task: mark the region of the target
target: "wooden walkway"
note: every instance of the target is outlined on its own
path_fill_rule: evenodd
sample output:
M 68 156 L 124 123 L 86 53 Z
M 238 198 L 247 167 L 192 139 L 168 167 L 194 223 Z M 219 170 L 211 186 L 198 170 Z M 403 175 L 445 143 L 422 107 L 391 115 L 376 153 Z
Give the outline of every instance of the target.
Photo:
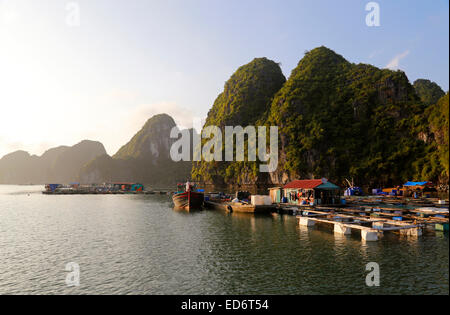
M 349 215 L 313 210 L 304 211 L 304 215 L 297 217 L 299 225 L 310 227 L 315 226 L 316 222 L 333 226 L 335 233 L 347 235 L 352 233 L 352 230 L 360 230 L 362 241 L 377 241 L 383 232 L 396 231 L 403 235 L 418 236 L 422 235 L 422 226 L 405 222 L 379 218 L 375 219 Z

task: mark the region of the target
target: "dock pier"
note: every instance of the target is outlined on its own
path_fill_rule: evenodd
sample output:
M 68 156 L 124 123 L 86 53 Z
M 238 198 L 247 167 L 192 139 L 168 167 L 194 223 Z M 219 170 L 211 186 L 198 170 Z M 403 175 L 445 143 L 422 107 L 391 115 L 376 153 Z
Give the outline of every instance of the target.
M 297 216 L 298 223 L 300 226 L 313 227 L 318 223 L 332 226 L 334 233 L 344 235 L 350 235 L 353 230 L 359 230 L 363 241 L 377 241 L 384 232 L 397 232 L 401 235 L 412 236 L 418 236 L 422 235 L 423 226 L 417 224 L 381 218 L 374 219 L 336 213 L 312 210 L 308 210 L 302 215 Z
M 170 191 L 158 191 L 154 190 L 136 191 L 123 191 L 119 190 L 115 191 L 100 191 L 90 190 L 76 189 L 71 190 L 53 191 L 42 191 L 42 194 L 49 195 L 122 195 L 126 194 L 141 195 L 152 195 L 156 194 L 161 195 L 170 195 L 174 193 Z

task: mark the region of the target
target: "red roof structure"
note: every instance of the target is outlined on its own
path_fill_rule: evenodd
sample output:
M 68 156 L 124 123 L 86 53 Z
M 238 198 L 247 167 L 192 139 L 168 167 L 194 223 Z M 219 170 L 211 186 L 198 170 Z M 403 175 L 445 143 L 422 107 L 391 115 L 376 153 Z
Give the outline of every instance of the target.
M 313 179 L 309 180 L 295 180 L 287 184 L 282 188 L 286 189 L 312 189 L 324 183 L 322 179 Z

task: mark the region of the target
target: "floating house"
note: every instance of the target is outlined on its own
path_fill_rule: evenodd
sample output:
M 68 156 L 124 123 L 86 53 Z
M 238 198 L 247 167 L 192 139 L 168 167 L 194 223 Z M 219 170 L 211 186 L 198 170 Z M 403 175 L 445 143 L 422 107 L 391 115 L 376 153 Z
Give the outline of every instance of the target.
M 283 200 L 288 203 L 302 205 L 333 205 L 340 204 L 340 199 L 341 191 L 340 187 L 330 182 L 325 178 L 320 179 L 302 180 L 295 180 L 287 184 L 283 188 Z
M 60 184 L 46 184 L 45 187 L 45 191 L 50 192 L 54 192 L 59 188 L 63 186 Z
M 419 182 L 408 181 L 408 182 L 403 185 L 405 188 L 416 189 L 423 189 L 426 187 L 430 187 L 434 185 L 432 183 L 427 181 Z
M 403 189 L 405 193 L 406 196 L 410 196 L 419 197 L 419 196 L 426 197 L 437 197 L 438 193 L 436 189 L 432 183 L 428 181 L 418 182 L 409 181 L 403 185 Z
M 116 182 L 114 183 L 113 184 L 114 190 L 117 190 L 127 192 L 133 192 L 142 191 L 144 190 L 144 186 L 141 184 L 129 182 Z
M 401 186 L 390 188 L 376 189 L 372 189 L 372 195 L 383 195 L 396 196 L 413 197 L 417 198 L 420 197 L 438 197 L 438 193 L 436 189 L 432 183 L 427 181 L 417 182 L 409 181 Z
M 282 188 L 280 187 L 273 187 L 268 189 L 269 190 L 269 194 L 272 201 L 272 203 L 281 203 L 282 199 Z

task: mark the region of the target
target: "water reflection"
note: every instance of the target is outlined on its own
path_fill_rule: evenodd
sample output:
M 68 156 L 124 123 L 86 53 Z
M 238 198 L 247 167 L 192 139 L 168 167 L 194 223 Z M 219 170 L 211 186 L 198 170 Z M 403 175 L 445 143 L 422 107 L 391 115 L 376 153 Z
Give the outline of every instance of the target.
M 338 250 L 343 248 L 350 240 L 351 236 L 338 233 L 334 233 L 334 241 L 335 249 Z
M 312 229 L 305 226 L 304 226 L 297 224 L 297 226 L 296 230 L 298 231 L 299 239 L 303 241 L 308 241 L 310 240 L 310 236 L 312 231 Z
M 176 207 L 173 207 L 173 211 L 177 212 L 186 213 L 195 213 L 200 212 L 205 210 L 202 208 L 188 208 L 190 209 L 178 207 L 174 206 Z
M 2 194 L 0 189 L 0 293 L 59 293 L 86 294 L 90 293 L 113 294 L 137 293 L 142 294 L 344 294 L 383 293 L 387 294 L 432 293 L 448 294 L 448 233 L 433 233 L 413 240 L 389 233 L 377 242 L 363 243 L 359 235 L 344 236 L 336 234 L 329 228 L 311 228 L 299 226 L 295 216 L 279 215 L 257 215 L 210 210 L 190 212 L 174 210 L 170 197 L 157 195 L 127 196 L 123 195 L 59 196 Z M 82 285 L 76 289 L 63 286 L 65 274 L 62 267 L 70 260 L 80 264 L 82 272 Z M 365 284 L 365 265 L 372 261 L 379 262 L 382 274 L 382 286 L 373 292 Z

